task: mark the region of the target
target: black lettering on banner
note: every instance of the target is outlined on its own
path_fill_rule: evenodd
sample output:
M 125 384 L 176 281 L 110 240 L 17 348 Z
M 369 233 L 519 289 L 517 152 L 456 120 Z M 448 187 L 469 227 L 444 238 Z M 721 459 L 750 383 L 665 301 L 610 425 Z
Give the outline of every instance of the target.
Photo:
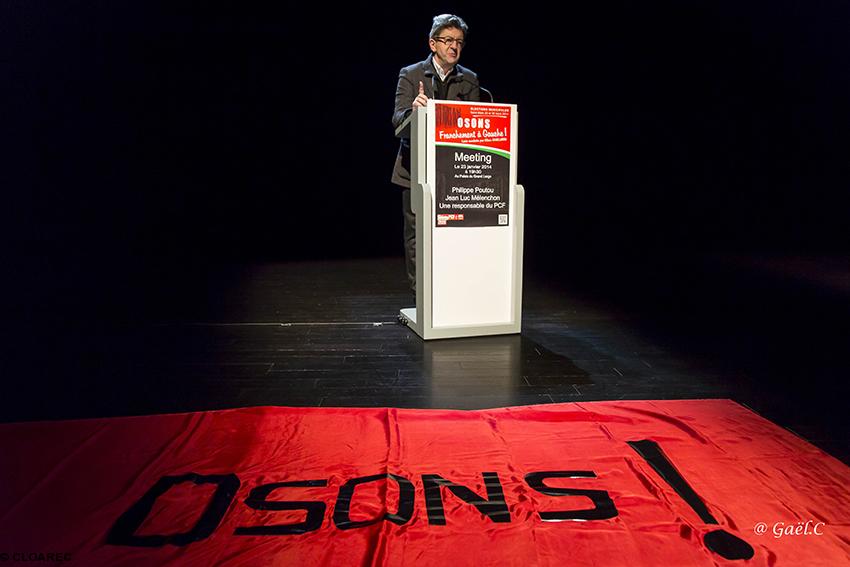
M 333 515 L 333 521 L 337 528 L 345 530 L 366 526 L 382 520 L 388 520 L 401 526 L 412 518 L 414 507 L 415 490 L 413 484 L 404 477 L 392 474 L 378 474 L 369 476 L 351 479 L 340 487 Z M 399 505 L 397 513 L 386 512 L 382 517 L 360 521 L 352 521 L 350 517 L 350 508 L 355 489 L 357 485 L 376 481 L 385 479 L 393 479 L 399 486 Z
M 488 497 L 486 500 L 465 486 L 454 483 L 436 474 L 422 474 L 429 525 L 445 525 L 446 521 L 441 491 L 441 487 L 446 487 L 457 497 L 465 502 L 474 506 L 480 512 L 494 522 L 501 523 L 511 522 L 510 514 L 497 473 L 493 472 L 482 472 Z
M 292 535 L 301 534 L 320 529 L 326 509 L 326 503 L 319 501 L 269 501 L 268 497 L 274 491 L 280 488 L 291 487 L 322 487 L 327 486 L 327 480 L 307 480 L 305 481 L 290 481 L 261 485 L 253 489 L 245 500 L 245 504 L 252 509 L 281 511 L 286 510 L 305 510 L 308 514 L 303 522 L 291 524 L 281 524 L 261 526 L 239 527 L 235 529 L 234 535 L 263 536 Z
M 161 547 L 167 545 L 183 546 L 209 537 L 219 525 L 240 486 L 240 480 L 235 474 L 219 475 L 203 475 L 190 473 L 180 476 L 165 476 L 158 480 L 150 490 L 118 518 L 107 536 L 106 544 L 143 547 Z M 157 499 L 173 487 L 188 481 L 197 485 L 214 483 L 217 487 L 206 508 L 196 524 L 190 531 L 181 533 L 156 535 L 135 535 L 136 530 L 141 526 L 150 513 Z
M 680 497 L 691 507 L 706 524 L 719 525 L 719 523 L 699 496 L 679 472 L 663 452 L 656 442 L 649 440 L 627 442 L 640 456 L 644 458 L 666 483 L 671 486 Z M 722 529 L 707 532 L 704 538 L 704 542 L 709 549 L 726 559 L 732 560 L 751 559 L 754 555 L 754 550 L 747 542 L 735 535 Z
M 542 494 L 550 496 L 583 496 L 589 498 L 595 506 L 591 509 L 571 510 L 548 512 L 537 512 L 543 521 L 582 520 L 601 520 L 613 518 L 618 516 L 618 511 L 607 491 L 569 488 L 551 487 L 546 485 L 544 480 L 548 478 L 596 478 L 596 474 L 592 471 L 543 471 L 526 474 L 525 480 L 529 487 Z

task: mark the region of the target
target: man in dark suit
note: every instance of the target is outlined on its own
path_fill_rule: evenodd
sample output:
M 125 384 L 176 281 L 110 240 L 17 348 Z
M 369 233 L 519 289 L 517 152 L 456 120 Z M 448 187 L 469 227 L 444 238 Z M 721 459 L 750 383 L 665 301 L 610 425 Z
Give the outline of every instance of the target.
M 480 101 L 479 82 L 476 73 L 458 64 L 468 31 L 468 26 L 459 16 L 444 14 L 434 18 L 428 41 L 431 53 L 426 60 L 401 69 L 396 93 L 393 126 L 397 128 L 415 108 L 425 106 L 429 98 L 443 100 Z M 404 235 L 406 270 L 411 289 L 415 290 L 415 216 L 411 208 L 410 153 L 409 139 L 402 138 L 392 177 L 392 182 L 403 187 Z

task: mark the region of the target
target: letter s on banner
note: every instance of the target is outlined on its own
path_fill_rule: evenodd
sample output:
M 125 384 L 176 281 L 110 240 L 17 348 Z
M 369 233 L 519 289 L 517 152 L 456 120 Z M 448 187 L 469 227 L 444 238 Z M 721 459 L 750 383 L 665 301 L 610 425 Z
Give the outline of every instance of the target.
M 320 528 L 324 517 L 326 506 L 325 502 L 307 501 L 269 501 L 268 497 L 271 493 L 279 488 L 292 487 L 322 487 L 327 486 L 327 480 L 309 480 L 305 481 L 293 481 L 265 484 L 254 488 L 246 499 L 245 504 L 249 507 L 256 510 L 273 510 L 277 511 L 290 510 L 305 510 L 307 514 L 305 520 L 300 523 L 245 527 L 237 527 L 233 535 L 266 536 L 303 534 Z
M 599 520 L 608 519 L 618 516 L 618 512 L 607 491 L 552 487 L 547 486 L 543 481 L 548 478 L 596 478 L 596 474 L 592 471 L 543 471 L 530 473 L 525 476 L 526 483 L 534 490 L 542 494 L 553 496 L 584 496 L 590 498 L 594 505 L 592 509 L 572 510 L 549 512 L 539 512 L 540 518 L 545 521 L 581 520 Z

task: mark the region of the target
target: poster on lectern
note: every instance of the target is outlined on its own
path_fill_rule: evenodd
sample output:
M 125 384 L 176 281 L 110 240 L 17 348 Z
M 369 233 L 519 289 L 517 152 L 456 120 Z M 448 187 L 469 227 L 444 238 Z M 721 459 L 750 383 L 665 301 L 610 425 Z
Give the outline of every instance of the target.
M 436 228 L 509 226 L 511 138 L 511 107 L 507 106 L 456 104 L 448 102 L 436 102 L 435 159 L 436 168 L 435 191 L 435 202 Z

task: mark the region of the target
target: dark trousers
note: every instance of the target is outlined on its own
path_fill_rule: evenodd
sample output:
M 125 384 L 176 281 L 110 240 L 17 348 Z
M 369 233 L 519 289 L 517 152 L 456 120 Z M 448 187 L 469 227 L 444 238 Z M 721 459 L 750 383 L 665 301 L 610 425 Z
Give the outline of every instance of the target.
M 406 273 L 411 290 L 415 292 L 416 288 L 416 231 L 415 224 L 416 218 L 411 206 L 411 189 L 403 189 L 402 195 L 404 224 L 403 235 L 405 258 Z

